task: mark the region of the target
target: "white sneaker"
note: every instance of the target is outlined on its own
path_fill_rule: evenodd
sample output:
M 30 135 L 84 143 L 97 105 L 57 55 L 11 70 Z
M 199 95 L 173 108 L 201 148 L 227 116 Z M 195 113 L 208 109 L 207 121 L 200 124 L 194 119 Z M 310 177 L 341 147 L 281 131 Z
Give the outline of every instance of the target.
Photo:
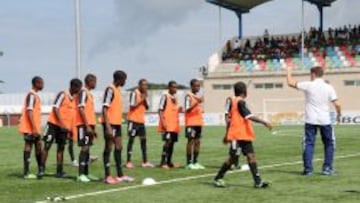
M 69 164 L 74 167 L 78 167 L 79 165 L 78 161 L 76 160 L 73 161 Z

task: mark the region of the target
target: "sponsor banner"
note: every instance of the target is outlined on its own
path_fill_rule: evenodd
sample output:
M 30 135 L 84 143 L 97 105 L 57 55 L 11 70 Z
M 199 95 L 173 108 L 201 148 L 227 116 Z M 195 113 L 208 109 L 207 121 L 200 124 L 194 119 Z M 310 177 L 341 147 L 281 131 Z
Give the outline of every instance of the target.
M 360 111 L 358 112 L 344 112 L 341 119 L 341 123 L 344 124 L 352 124 L 352 125 L 356 124 L 360 124 Z M 332 113 L 331 117 L 334 122 L 336 121 L 336 114 L 334 113 Z
M 268 113 L 266 116 L 269 122 L 273 124 L 274 125 L 296 125 L 303 124 L 304 122 L 304 113 L 302 112 L 279 112 L 277 113 Z
M 205 113 L 204 115 L 203 113 L 204 125 L 208 126 L 212 126 L 225 125 L 224 116 L 222 113 Z M 145 115 L 145 124 L 148 126 L 157 126 L 159 122 L 159 117 L 157 113 L 150 113 Z M 184 114 L 180 114 L 180 123 L 183 127 L 184 123 Z
M 268 112 L 267 117 L 270 122 L 275 125 L 295 125 L 304 124 L 305 116 L 304 112 L 280 112 L 278 113 L 269 113 Z M 348 125 L 360 124 L 360 110 L 359 112 L 355 111 L 344 111 L 341 120 L 341 124 Z M 331 121 L 332 125 L 337 123 L 336 118 L 336 113 L 331 111 L 330 116 Z
M 271 123 L 275 125 L 300 125 L 304 124 L 304 112 L 281 112 L 277 113 L 267 113 L 266 116 Z M 224 126 L 225 124 L 224 113 L 203 113 L 204 123 L 205 126 Z M 343 113 L 341 120 L 341 124 L 349 125 L 360 124 L 360 111 L 348 111 Z M 158 114 L 154 113 L 150 113 L 146 115 L 146 126 L 157 126 L 159 121 Z M 330 117 L 333 124 L 337 123 L 336 122 L 336 113 L 331 111 Z M 184 126 L 184 115 L 180 113 L 180 124 Z M 257 117 L 263 118 L 263 113 L 255 113 L 254 115 L 259 116 Z

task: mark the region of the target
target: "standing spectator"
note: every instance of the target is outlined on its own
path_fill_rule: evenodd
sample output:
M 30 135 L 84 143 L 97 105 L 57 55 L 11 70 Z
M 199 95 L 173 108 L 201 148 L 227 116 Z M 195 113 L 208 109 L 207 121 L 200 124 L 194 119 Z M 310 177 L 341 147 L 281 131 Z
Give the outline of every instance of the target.
M 270 36 L 269 33 L 267 29 L 265 29 L 264 36 L 263 35 L 265 46 L 268 47 L 270 46 L 270 42 L 269 44 L 270 40 Z

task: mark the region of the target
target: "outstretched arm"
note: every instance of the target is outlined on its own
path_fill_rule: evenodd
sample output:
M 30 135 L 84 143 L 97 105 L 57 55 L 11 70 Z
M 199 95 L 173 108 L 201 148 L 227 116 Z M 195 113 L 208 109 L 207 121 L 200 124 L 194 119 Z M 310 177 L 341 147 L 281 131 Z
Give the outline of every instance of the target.
M 292 76 L 291 68 L 289 66 L 287 69 L 287 83 L 289 87 L 296 88 L 297 82 Z
M 252 115 L 253 116 L 248 117 L 248 119 L 254 122 L 259 123 L 263 125 L 270 130 L 272 130 L 272 125 L 268 122 L 264 120 Z

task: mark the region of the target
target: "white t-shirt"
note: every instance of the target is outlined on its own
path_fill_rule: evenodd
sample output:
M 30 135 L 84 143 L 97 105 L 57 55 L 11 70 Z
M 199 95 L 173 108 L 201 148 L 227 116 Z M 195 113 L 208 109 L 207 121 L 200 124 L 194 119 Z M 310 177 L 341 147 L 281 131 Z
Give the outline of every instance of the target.
M 327 125 L 331 124 L 330 115 L 330 103 L 338 99 L 335 90 L 331 85 L 327 83 L 321 78 L 318 78 L 312 81 L 300 82 L 296 84 L 297 89 L 304 91 L 305 95 L 305 122 L 309 124 L 318 125 Z

